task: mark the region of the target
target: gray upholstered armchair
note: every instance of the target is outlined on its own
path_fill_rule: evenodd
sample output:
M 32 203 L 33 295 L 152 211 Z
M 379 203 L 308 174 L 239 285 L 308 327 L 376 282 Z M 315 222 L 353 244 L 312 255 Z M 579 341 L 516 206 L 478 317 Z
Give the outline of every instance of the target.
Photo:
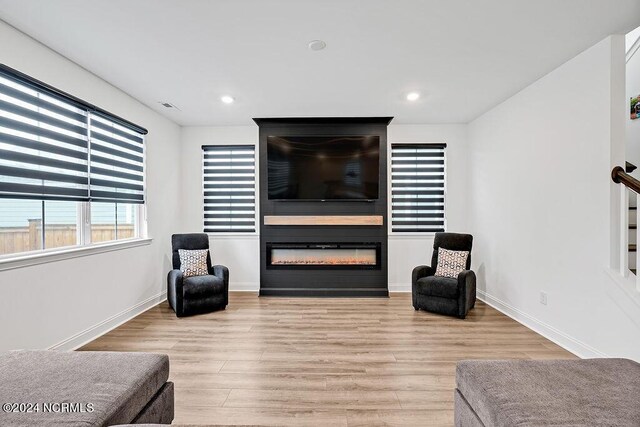
M 447 233 L 436 233 L 434 243 L 431 266 L 422 265 L 414 268 L 412 275 L 412 302 L 415 310 L 421 309 L 447 315 L 465 318 L 469 310 L 474 307 L 476 298 L 476 277 L 474 272 L 470 270 L 473 236 L 467 234 Z M 466 269 L 460 273 L 456 279 L 452 278 L 434 276 L 438 262 L 438 248 L 442 248 L 457 251 L 468 251 Z
M 173 268 L 168 275 L 168 301 L 178 317 L 224 309 L 228 303 L 228 292 L 229 272 L 227 267 L 219 265 L 212 266 L 210 254 L 207 255 L 207 268 L 210 275 L 184 277 L 180 267 L 179 249 L 193 250 L 204 249 L 209 249 L 209 239 L 206 233 L 194 233 L 192 234 L 172 234 L 172 260 Z

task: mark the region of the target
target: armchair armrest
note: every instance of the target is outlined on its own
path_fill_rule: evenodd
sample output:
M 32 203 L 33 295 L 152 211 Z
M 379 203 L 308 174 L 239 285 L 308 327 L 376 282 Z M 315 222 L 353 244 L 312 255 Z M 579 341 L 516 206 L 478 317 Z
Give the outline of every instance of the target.
M 433 276 L 435 272 L 435 270 L 432 266 L 422 265 L 414 268 L 412 274 L 412 302 L 415 309 L 418 309 L 417 303 L 417 299 L 416 286 L 419 279 L 424 277 Z
M 476 274 L 471 270 L 465 270 L 458 274 L 458 286 L 460 291 L 458 309 L 458 317 L 464 318 L 470 308 L 474 306 L 476 298 Z
M 435 273 L 435 269 L 430 266 L 425 265 L 421 265 L 414 268 L 412 274 L 412 281 L 413 283 L 417 282 L 417 280 L 423 277 L 433 276 Z
M 175 311 L 178 316 L 182 316 L 183 310 L 183 271 L 176 269 L 169 271 L 167 278 L 167 298 L 171 306 Z
M 229 271 L 227 267 L 222 265 L 213 265 L 211 269 L 210 274 L 223 279 L 224 283 L 224 293 L 225 305 L 229 304 L 228 303 L 228 293 L 229 275 Z

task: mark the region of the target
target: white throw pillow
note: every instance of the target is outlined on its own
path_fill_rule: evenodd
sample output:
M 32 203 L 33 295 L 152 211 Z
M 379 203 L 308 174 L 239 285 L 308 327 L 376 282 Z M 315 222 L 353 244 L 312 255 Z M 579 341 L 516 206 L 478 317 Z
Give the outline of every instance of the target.
M 467 261 L 469 255 L 469 251 L 455 251 L 442 248 L 438 248 L 438 263 L 436 269 L 435 276 L 454 278 L 458 277 L 459 273 L 465 270 Z
M 208 249 L 198 250 L 189 250 L 179 249 L 180 265 L 180 269 L 183 273 L 183 278 L 194 276 L 208 275 L 207 261 Z

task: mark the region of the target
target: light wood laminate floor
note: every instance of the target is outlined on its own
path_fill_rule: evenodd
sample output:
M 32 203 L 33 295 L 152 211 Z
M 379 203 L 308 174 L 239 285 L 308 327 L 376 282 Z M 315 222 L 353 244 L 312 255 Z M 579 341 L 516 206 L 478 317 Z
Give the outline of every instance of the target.
M 151 309 L 87 345 L 81 350 L 146 351 L 167 353 L 170 357 L 171 369 L 170 380 L 175 383 L 176 424 L 360 426 L 389 425 L 449 426 L 453 424 L 453 397 L 456 361 L 463 359 L 489 359 L 510 358 L 531 359 L 576 358 L 568 352 L 480 301 L 465 320 L 412 310 L 410 294 L 403 293 L 380 299 L 261 298 L 253 293 L 231 293 L 229 305 L 225 311 L 178 319 L 165 302 Z

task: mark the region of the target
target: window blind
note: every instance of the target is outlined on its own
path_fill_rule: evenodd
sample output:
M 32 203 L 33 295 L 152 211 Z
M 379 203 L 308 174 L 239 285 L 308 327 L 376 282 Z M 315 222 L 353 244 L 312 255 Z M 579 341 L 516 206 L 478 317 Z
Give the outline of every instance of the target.
M 87 113 L 65 101 L 32 88 L 7 73 L 0 71 L 0 197 L 72 200 L 86 200 L 88 193 L 88 179 L 87 160 L 88 156 L 87 125 Z
M 420 144 L 396 143 L 391 145 L 391 152 L 392 232 L 439 232 L 445 230 L 445 144 Z
M 123 203 L 144 203 L 144 136 L 136 132 L 119 125 L 108 118 L 95 114 L 91 114 L 89 123 L 90 137 L 90 197 L 92 201 L 107 201 Z
M 128 203 L 144 203 L 144 138 L 145 130 L 103 110 L 0 64 L 0 198 L 19 198 L 88 201 L 112 201 Z
M 217 145 L 215 146 L 203 146 L 203 183 L 204 205 L 204 232 L 255 232 L 256 227 L 255 222 L 256 211 L 255 194 L 255 145 Z

